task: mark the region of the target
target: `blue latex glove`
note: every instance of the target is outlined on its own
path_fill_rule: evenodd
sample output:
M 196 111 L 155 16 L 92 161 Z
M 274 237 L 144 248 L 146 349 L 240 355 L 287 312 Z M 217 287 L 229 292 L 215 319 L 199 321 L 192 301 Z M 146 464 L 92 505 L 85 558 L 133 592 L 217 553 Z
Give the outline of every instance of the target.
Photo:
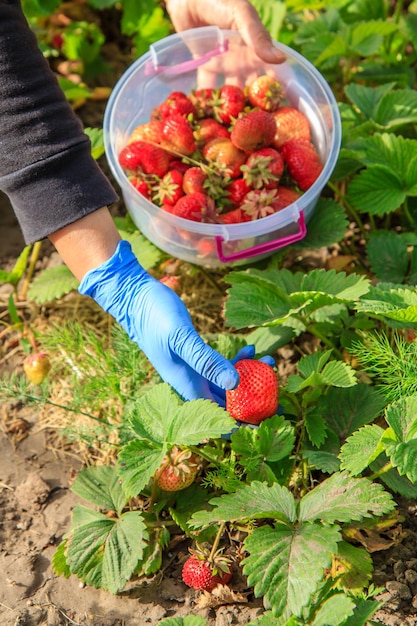
M 123 327 L 131 339 L 141 348 L 164 381 L 169 383 L 185 400 L 204 398 L 215 400 L 210 384 L 216 389 L 232 389 L 237 386 L 239 378 L 233 364 L 205 343 L 193 327 L 190 315 L 184 304 L 174 291 L 149 275 L 139 263 L 127 241 L 121 241 L 112 257 L 100 266 L 86 274 L 79 286 L 80 293 L 91 297 Z

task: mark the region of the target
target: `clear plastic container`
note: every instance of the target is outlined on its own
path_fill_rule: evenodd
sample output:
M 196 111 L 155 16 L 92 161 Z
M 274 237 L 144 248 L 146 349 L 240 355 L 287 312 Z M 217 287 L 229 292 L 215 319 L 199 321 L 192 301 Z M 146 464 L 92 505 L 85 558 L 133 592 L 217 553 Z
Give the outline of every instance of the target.
M 314 210 L 322 190 L 331 176 L 339 154 L 341 138 L 341 122 L 336 100 L 328 84 L 314 66 L 297 52 L 275 41 L 276 46 L 285 53 L 287 60 L 281 64 L 273 65 L 262 62 L 242 40 L 238 32 L 209 26 L 174 34 L 152 45 L 149 51 L 130 66 L 115 85 L 104 114 L 104 139 L 107 159 L 112 172 L 120 186 L 126 207 L 139 230 L 160 249 L 173 256 L 195 264 L 213 267 L 246 263 L 250 259 L 256 260 L 305 237 L 308 221 Z M 146 199 L 132 186 L 118 161 L 118 155 L 135 126 L 149 121 L 152 109 L 159 104 L 174 90 L 188 93 L 197 88 L 219 87 L 226 83 L 246 85 L 255 77 L 266 73 L 274 75 L 282 83 L 286 103 L 302 111 L 310 121 L 312 139 L 324 164 L 323 170 L 314 184 L 295 202 L 275 214 L 246 223 L 227 225 L 194 222 L 170 214 Z

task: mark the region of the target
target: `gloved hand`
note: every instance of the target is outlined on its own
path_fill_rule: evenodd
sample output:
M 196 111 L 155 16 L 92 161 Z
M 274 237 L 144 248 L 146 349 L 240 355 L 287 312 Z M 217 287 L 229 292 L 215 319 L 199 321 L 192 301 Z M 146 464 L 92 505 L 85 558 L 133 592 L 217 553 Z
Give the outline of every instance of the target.
M 213 389 L 233 389 L 238 384 L 239 376 L 233 364 L 206 344 L 193 327 L 190 316 L 184 304 L 174 291 L 149 275 L 139 263 L 127 241 L 121 241 L 112 257 L 97 268 L 88 272 L 81 281 L 79 288 L 80 293 L 91 297 L 123 327 L 131 339 L 141 348 L 164 381 L 169 383 L 185 400 L 204 398 L 215 400 L 210 385 L 214 385 Z

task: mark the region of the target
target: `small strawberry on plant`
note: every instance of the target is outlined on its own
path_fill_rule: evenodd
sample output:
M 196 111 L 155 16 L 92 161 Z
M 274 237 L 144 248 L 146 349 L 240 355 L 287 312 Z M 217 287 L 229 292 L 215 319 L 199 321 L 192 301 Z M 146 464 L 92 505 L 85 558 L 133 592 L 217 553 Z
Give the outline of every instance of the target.
M 195 550 L 190 550 L 191 556 L 185 561 L 182 571 L 182 578 L 184 583 L 188 586 L 200 591 L 212 592 L 218 585 L 225 585 L 229 583 L 232 577 L 233 573 L 230 559 L 221 554 L 221 550 L 217 551 L 213 556 L 208 549 L 199 548 Z
M 273 367 L 261 361 L 248 359 L 244 359 L 234 364 L 239 374 L 240 380 L 238 385 L 235 389 L 226 391 L 226 409 L 234 419 L 247 423 L 257 425 L 265 419 L 271 417 L 276 414 L 278 405 L 278 382 L 276 374 Z
M 34 384 L 41 384 L 51 369 L 51 365 L 48 357 L 46 353 L 42 351 L 37 351 L 28 355 L 23 362 L 23 369 L 29 381 Z
M 155 481 L 157 486 L 163 491 L 174 492 L 182 490 L 188 487 L 194 482 L 200 467 L 199 459 L 188 449 L 182 450 L 175 445 L 164 458 L 160 466 L 155 474 Z

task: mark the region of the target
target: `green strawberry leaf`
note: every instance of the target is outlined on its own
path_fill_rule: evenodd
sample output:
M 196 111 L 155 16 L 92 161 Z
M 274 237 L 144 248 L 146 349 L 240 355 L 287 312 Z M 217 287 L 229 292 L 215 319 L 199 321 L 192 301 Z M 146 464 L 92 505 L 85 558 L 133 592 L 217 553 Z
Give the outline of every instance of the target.
M 345 469 L 353 476 L 359 475 L 362 471 L 368 467 L 383 450 L 380 442 L 384 431 L 381 427 L 376 424 L 372 424 L 363 427 L 354 432 L 351 436 L 347 438 L 346 443 L 342 446 L 339 457 L 341 462 L 341 470 Z
M 329 198 L 320 198 L 308 222 L 307 233 L 306 237 L 302 240 L 293 246 L 300 249 L 326 247 L 338 242 L 343 239 L 348 228 L 348 220 L 345 211 L 341 205 L 333 199 Z
M 354 614 L 355 602 L 344 594 L 338 593 L 325 600 L 315 615 L 314 620 L 311 622 L 311 626 L 340 626 L 341 624 L 345 624 L 345 620 Z
M 57 576 L 63 576 L 68 579 L 71 575 L 71 571 L 68 565 L 66 557 L 67 545 L 68 541 L 65 538 L 59 545 L 53 555 L 51 562 L 52 568 L 54 572 Z
M 372 215 L 382 216 L 386 214 L 391 213 L 400 207 L 405 200 L 406 196 L 402 180 L 399 176 L 386 166 L 378 165 L 372 165 L 354 177 L 349 186 L 347 193 L 347 199 L 357 210 Z
M 380 283 L 375 287 L 371 287 L 366 297 L 359 300 L 355 305 L 357 311 L 364 312 L 375 317 L 411 325 L 417 324 L 417 293 L 413 290 L 407 287 L 402 288 L 390 283 Z
M 47 268 L 34 278 L 30 284 L 28 291 L 28 298 L 39 304 L 49 303 L 59 298 L 78 288 L 79 282 L 70 271 L 66 265 L 60 265 Z
M 118 474 L 122 481 L 123 490 L 128 498 L 137 496 L 147 485 L 160 465 L 166 452 L 166 448 L 162 446 L 158 448 L 150 441 L 136 439 L 131 441 L 120 450 L 118 458 Z
M 417 482 L 417 394 L 412 396 L 403 398 L 387 407 L 385 418 L 390 427 L 382 438 L 387 455 L 389 456 L 394 467 L 396 467 L 400 475 L 406 475 L 413 482 Z
M 81 497 L 103 509 L 113 510 L 120 514 L 127 502 L 126 496 L 123 491 L 120 484 L 119 478 L 114 467 L 106 466 L 93 466 L 80 471 L 77 476 L 71 487 L 72 491 Z
M 226 323 L 237 328 L 249 328 L 255 326 L 281 324 L 293 315 L 301 316 L 311 314 L 321 308 L 339 302 L 350 302 L 367 293 L 369 289 L 369 281 L 364 277 L 353 274 L 347 275 L 343 272 L 337 272 L 333 270 L 313 270 L 306 274 L 301 272 L 293 273 L 285 269 L 281 270 L 273 269 L 263 270 L 251 269 L 243 272 L 234 271 L 228 274 L 226 279 L 231 285 L 225 305 L 225 315 Z
M 417 94 L 414 90 L 408 89 L 398 89 L 385 93 L 379 102 L 375 112 L 374 121 L 381 127 L 391 130 L 407 124 L 415 124 L 417 121 Z
M 160 383 L 130 404 L 128 418 L 130 427 L 136 436 L 141 439 L 147 439 L 157 445 L 180 446 L 197 445 L 207 438 L 219 438 L 223 434 L 231 431 L 236 425 L 235 420 L 222 408 L 209 400 L 202 399 L 182 402 L 167 383 Z
M 391 34 L 398 30 L 398 26 L 391 22 L 379 20 L 371 20 L 367 21 L 362 21 L 350 27 L 349 32 L 349 47 L 357 54 L 362 57 L 369 56 L 375 54 L 382 45 L 384 36 Z
M 299 520 L 303 522 L 308 521 L 320 520 L 324 523 L 347 522 L 390 512 L 396 506 L 390 494 L 384 491 L 383 487 L 364 478 L 353 478 L 346 472 L 336 472 L 304 496 L 299 503 Z
M 388 83 L 375 87 L 368 87 L 351 81 L 349 84 L 345 86 L 345 93 L 348 98 L 363 115 L 367 119 L 372 120 L 376 114 L 379 104 L 386 93 L 389 93 L 396 84 L 393 82 Z
M 294 426 L 280 415 L 262 421 L 258 429 L 244 428 L 237 429 L 231 436 L 231 449 L 237 455 L 239 463 L 245 469 L 249 480 L 269 481 L 268 476 L 273 481 L 277 479 L 268 465 L 289 457 L 293 450 L 295 442 Z
M 67 562 L 71 572 L 87 584 L 97 588 L 101 588 L 115 594 L 123 588 L 133 572 L 138 561 L 142 556 L 147 534 L 146 528 L 140 513 L 136 511 L 131 511 L 123 514 L 117 519 L 109 519 L 100 513 L 86 512 L 84 508 L 77 505 L 73 511 L 72 531 L 67 550 Z
M 366 588 L 372 578 L 373 570 L 373 564 L 371 556 L 365 549 L 356 547 L 345 541 L 338 543 L 338 551 L 335 557 L 337 576 L 335 583 L 336 588 L 344 590 L 348 589 L 356 594 L 360 593 L 362 589 Z
M 197 512 L 191 517 L 190 524 L 193 528 L 220 522 L 268 518 L 277 519 L 287 522 L 295 522 L 296 508 L 294 497 L 288 489 L 277 484 L 269 486 L 256 480 L 251 483 L 240 487 L 234 494 L 226 494 L 209 501 L 214 510 Z
M 386 471 L 387 466 L 390 462 L 385 453 L 378 456 L 375 461 L 371 463 L 370 468 L 372 472 L 381 472 L 380 479 L 390 490 L 403 496 L 408 499 L 417 499 L 417 484 L 410 481 L 405 475 L 401 476 L 395 467 Z
M 120 236 L 131 244 L 133 252 L 142 266 L 147 270 L 153 268 L 157 263 L 161 261 L 163 254 L 160 250 L 139 232 L 140 231 L 131 232 L 123 230 L 119 230 Z
M 367 384 L 359 384 L 354 387 L 348 388 L 329 388 L 326 395 L 321 397 L 318 405 L 328 427 L 338 436 L 340 440 L 344 440 L 356 430 L 361 427 L 373 421 L 381 414 L 386 404 L 385 397 Z
M 391 231 L 379 231 L 371 234 L 366 247 L 370 266 L 377 279 L 387 282 L 398 283 L 402 283 L 407 275 L 409 260 L 408 246 L 405 238 L 399 234 Z
M 85 134 L 89 137 L 91 144 L 91 152 L 94 159 L 97 160 L 105 153 L 105 149 L 103 137 L 103 128 L 97 128 L 85 127 L 84 130 Z
M 243 573 L 247 576 L 248 584 L 254 588 L 255 597 L 263 597 L 275 616 L 282 616 L 288 618 L 293 614 L 299 617 L 322 580 L 324 570 L 330 567 L 333 553 L 337 551 L 337 544 L 341 539 L 340 531 L 337 526 L 324 526 L 319 523 L 303 524 L 295 530 L 278 523 L 273 527 L 265 526 L 256 529 L 244 540 L 244 548 L 250 554 L 242 561 Z
M 383 606 L 383 602 L 379 602 L 375 600 L 366 599 L 361 597 L 355 597 L 355 603 L 356 607 L 352 616 L 347 618 L 347 619 L 343 624 L 343 626 L 370 626 L 372 623 L 371 618 L 375 615 L 376 611 Z

